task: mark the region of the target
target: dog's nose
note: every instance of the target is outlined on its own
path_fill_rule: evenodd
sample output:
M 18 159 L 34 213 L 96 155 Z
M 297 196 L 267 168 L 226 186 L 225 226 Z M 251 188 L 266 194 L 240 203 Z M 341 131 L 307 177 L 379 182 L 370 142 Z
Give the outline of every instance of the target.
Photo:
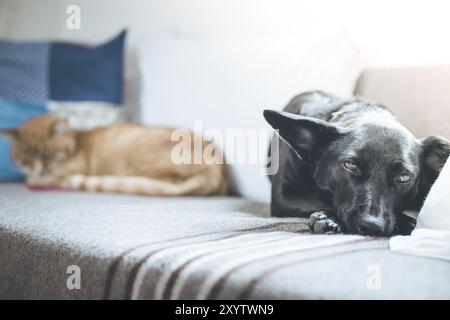
M 385 231 L 386 224 L 384 219 L 370 215 L 366 215 L 361 218 L 359 225 L 359 229 L 361 233 L 370 235 L 379 236 L 383 235 Z

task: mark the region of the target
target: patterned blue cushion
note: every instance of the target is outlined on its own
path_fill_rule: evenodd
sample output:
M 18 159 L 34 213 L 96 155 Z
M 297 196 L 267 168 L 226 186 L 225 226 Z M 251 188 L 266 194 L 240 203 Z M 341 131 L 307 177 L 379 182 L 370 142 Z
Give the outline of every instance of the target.
M 48 69 L 49 58 L 49 44 L 45 43 L 24 43 L 8 41 L 0 41 L 0 97 L 13 101 L 28 102 L 45 102 L 48 100 L 49 92 Z
M 31 117 L 48 111 L 49 102 L 60 101 L 94 101 L 121 104 L 123 99 L 123 54 L 125 35 L 125 30 L 112 40 L 98 47 L 56 42 L 21 42 L 0 40 L 0 128 L 15 128 Z M 21 181 L 24 177 L 11 161 L 9 140 L 0 135 L 0 181 Z

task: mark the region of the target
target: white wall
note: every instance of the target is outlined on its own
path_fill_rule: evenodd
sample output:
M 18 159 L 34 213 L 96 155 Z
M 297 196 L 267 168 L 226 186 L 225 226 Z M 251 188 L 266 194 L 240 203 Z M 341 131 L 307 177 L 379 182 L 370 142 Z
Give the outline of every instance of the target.
M 0 0 L 0 36 L 5 37 L 25 39 L 36 39 L 49 38 L 79 40 L 98 40 L 107 38 L 124 27 L 129 27 L 132 32 L 132 38 L 139 39 L 140 34 L 163 33 L 191 36 L 203 35 L 207 34 L 217 36 L 225 35 L 295 33 L 301 30 L 309 30 L 318 34 L 334 30 L 346 30 L 356 45 L 364 54 L 367 64 L 371 66 L 383 66 L 450 63 L 450 42 L 448 42 L 450 2 L 445 0 L 339 0 L 142 0 Z M 68 4 L 79 4 L 82 11 L 82 29 L 74 32 L 65 28 L 65 10 Z

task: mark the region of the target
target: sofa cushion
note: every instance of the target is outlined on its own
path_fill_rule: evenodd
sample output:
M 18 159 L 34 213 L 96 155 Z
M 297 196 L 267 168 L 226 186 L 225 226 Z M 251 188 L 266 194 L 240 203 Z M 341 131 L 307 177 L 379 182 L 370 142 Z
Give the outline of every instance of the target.
M 117 299 L 130 298 L 134 299 L 185 298 L 194 299 L 213 298 L 270 298 L 274 299 L 349 298 L 450 298 L 450 288 L 447 284 L 450 263 L 438 260 L 402 255 L 388 250 L 388 240 L 358 236 L 317 236 L 308 234 L 304 218 L 268 218 L 268 206 L 230 197 L 192 198 L 151 198 L 135 196 L 70 192 L 31 192 L 21 185 L 0 184 L 0 257 L 2 264 L 0 271 L 0 298 L 49 299 Z M 78 267 L 80 272 L 80 289 L 69 289 L 67 283 Z
M 450 114 L 450 91 L 447 86 L 450 81 L 450 66 L 424 66 L 426 67 L 370 69 L 363 72 L 359 79 L 355 90 L 355 94 L 386 105 L 396 114 L 399 120 L 412 132 L 418 137 L 421 138 L 431 135 L 440 135 L 450 140 L 450 128 L 449 124 Z

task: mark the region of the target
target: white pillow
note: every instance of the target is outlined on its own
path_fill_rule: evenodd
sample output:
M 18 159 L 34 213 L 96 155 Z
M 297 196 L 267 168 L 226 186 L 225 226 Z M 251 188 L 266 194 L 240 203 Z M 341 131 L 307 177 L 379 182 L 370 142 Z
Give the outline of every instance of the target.
M 107 102 L 91 101 L 72 102 L 68 101 L 60 102 L 62 101 L 50 101 L 47 106 L 48 111 L 62 118 L 68 119 L 71 127 L 83 130 L 89 130 L 97 127 L 110 125 L 124 120 L 125 118 L 124 112 L 122 106 Z
M 142 82 L 141 89 L 142 121 L 147 124 L 179 126 L 192 129 L 195 121 L 202 121 L 203 129 L 261 129 L 268 130 L 266 137 L 258 136 L 262 139 L 258 164 L 233 164 L 231 168 L 239 193 L 251 199 L 266 202 L 270 202 L 270 185 L 267 177 L 262 174 L 268 141 L 271 133 L 262 116 L 263 110 L 267 108 L 282 109 L 294 95 L 307 90 L 319 89 L 345 96 L 351 96 L 360 69 L 358 56 L 348 38 L 342 33 L 327 39 L 317 39 L 313 35 L 281 37 L 273 36 L 238 37 L 226 38 L 150 37 L 142 41 L 138 50 Z M 225 155 L 233 152 L 225 147 Z

